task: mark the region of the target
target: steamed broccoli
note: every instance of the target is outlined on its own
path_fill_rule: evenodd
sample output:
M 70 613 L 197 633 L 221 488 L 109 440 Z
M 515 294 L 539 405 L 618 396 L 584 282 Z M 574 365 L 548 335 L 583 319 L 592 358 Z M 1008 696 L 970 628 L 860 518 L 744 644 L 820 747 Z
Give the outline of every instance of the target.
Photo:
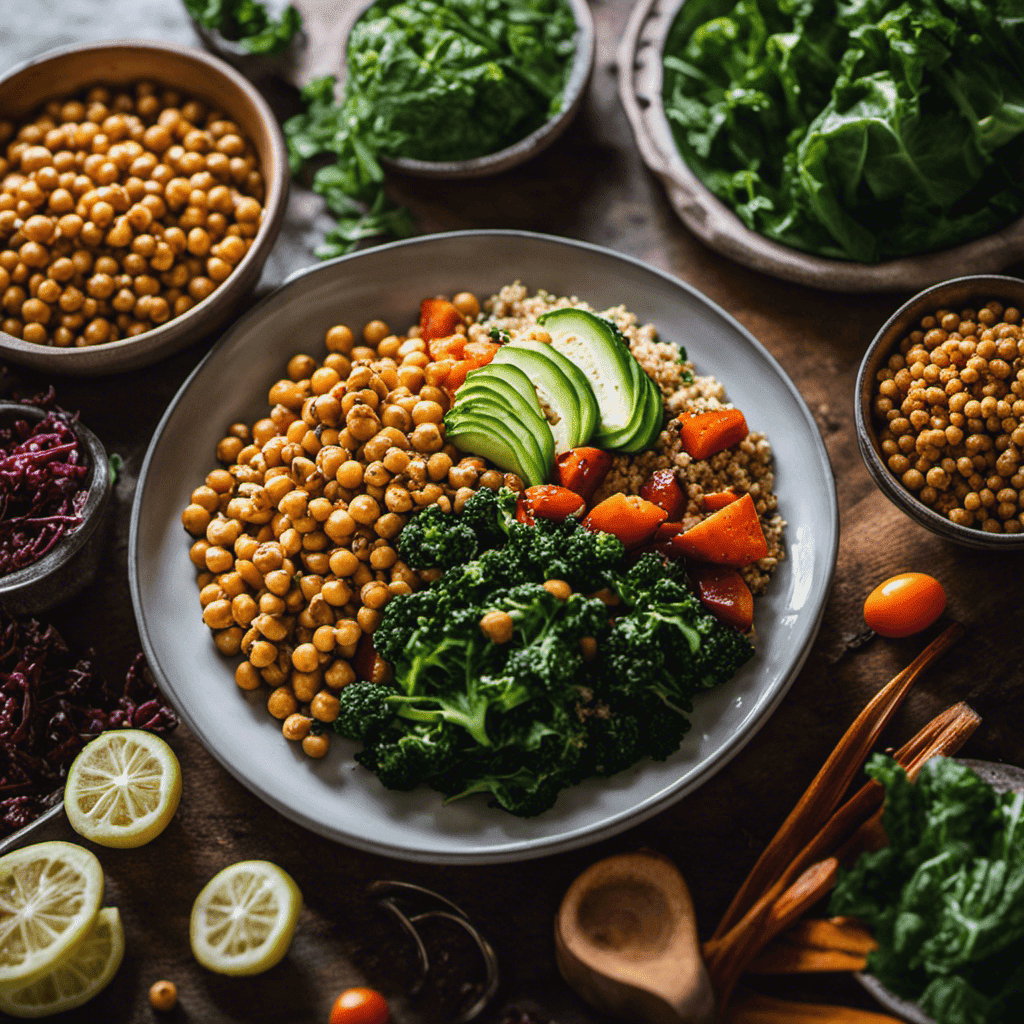
M 414 516 L 402 531 L 399 540 L 399 550 L 406 563 L 415 569 L 436 568 L 444 569 L 470 561 L 478 553 L 477 538 L 473 530 L 460 519 L 445 511 L 438 505 L 434 504 L 427 507 Z
M 394 712 L 388 705 L 386 699 L 390 692 L 388 687 L 366 681 L 358 680 L 344 687 L 338 695 L 340 710 L 334 724 L 335 731 L 344 737 L 356 740 L 368 740 L 383 729 L 394 718 Z

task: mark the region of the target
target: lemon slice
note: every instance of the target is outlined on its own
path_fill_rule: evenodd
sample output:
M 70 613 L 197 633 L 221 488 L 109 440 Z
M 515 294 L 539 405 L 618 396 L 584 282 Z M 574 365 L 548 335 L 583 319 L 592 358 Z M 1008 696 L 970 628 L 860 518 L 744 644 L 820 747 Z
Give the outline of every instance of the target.
M 225 975 L 252 975 L 268 970 L 281 960 L 290 946 L 302 905 L 301 893 L 293 879 L 272 862 L 255 860 L 239 862 L 222 870 L 202 889 L 193 906 L 190 925 L 190 937 L 193 954 L 204 967 Z
M 29 846 L 0 857 L 0 985 L 26 984 L 47 973 L 59 959 L 84 938 L 94 923 L 103 896 L 104 880 L 100 863 L 91 852 L 75 844 L 53 841 Z
M 164 830 L 176 812 L 180 800 L 182 785 L 180 768 L 177 758 L 167 743 L 158 737 L 140 730 L 112 730 L 103 733 L 84 747 L 73 762 L 65 784 L 64 805 L 70 823 L 77 833 L 101 845 L 119 848 L 134 848 L 150 842 Z
M 78 944 L 46 974 L 28 985 L 0 987 L 0 1011 L 19 1018 L 34 1018 L 62 1012 L 79 1006 L 90 1000 L 107 986 L 119 968 L 124 955 L 124 938 L 119 913 L 116 908 L 106 908 L 100 911 L 92 928 Z

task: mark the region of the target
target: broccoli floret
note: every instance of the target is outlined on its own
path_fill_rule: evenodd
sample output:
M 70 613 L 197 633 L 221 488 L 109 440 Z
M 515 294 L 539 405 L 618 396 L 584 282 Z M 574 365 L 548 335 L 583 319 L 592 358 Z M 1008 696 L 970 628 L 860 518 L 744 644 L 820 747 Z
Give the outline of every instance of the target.
M 503 487 L 497 490 L 482 488 L 467 500 L 459 516 L 462 522 L 474 532 L 478 543 L 478 550 L 483 551 L 506 544 L 509 529 L 515 522 L 517 498 L 516 494 L 508 488 Z
M 375 773 L 387 788 L 399 790 L 410 790 L 450 771 L 457 758 L 457 747 L 451 730 L 442 724 L 403 723 L 401 730 L 390 730 L 374 742 L 369 743 L 355 755 L 357 762 Z
M 393 692 L 389 687 L 365 681 L 355 681 L 344 687 L 338 694 L 340 709 L 334 724 L 335 731 L 342 736 L 356 740 L 367 740 L 381 731 L 393 720 L 395 711 L 387 704 L 387 699 Z
M 549 520 L 539 520 L 535 526 L 516 523 L 510 528 L 508 545 L 500 552 L 521 579 L 542 582 L 548 579 L 563 579 L 576 590 L 586 593 L 605 587 L 621 563 L 625 552 L 622 542 L 611 533 L 587 531 L 573 519 L 560 523 Z
M 401 533 L 398 540 L 399 551 L 407 564 L 416 569 L 438 568 L 445 569 L 468 562 L 476 556 L 478 549 L 476 532 L 458 517 L 435 504 L 427 507 L 412 517 Z
M 446 803 L 477 793 L 490 794 L 489 806 L 502 808 L 520 817 L 534 817 L 550 809 L 565 783 L 556 776 L 538 775 L 535 771 L 524 767 L 508 775 L 482 774 L 460 792 L 449 795 Z

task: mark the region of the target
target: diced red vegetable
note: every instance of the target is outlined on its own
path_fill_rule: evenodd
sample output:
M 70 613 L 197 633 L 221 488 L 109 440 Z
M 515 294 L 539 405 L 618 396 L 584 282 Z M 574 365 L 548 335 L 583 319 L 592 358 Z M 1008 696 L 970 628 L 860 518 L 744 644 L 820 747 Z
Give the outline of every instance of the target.
M 719 409 L 697 414 L 683 414 L 679 416 L 681 439 L 684 450 L 695 459 L 703 460 L 743 440 L 749 432 L 743 413 L 736 409 Z
M 659 525 L 653 537 L 653 543 L 658 544 L 665 543 L 684 531 L 684 524 L 681 522 L 666 522 Z
M 714 512 L 721 509 L 735 501 L 739 500 L 741 496 L 731 491 L 725 491 L 716 493 L 704 494 L 702 497 L 701 502 L 703 510 L 707 512 Z
M 463 359 L 454 362 L 444 378 L 444 385 L 449 392 L 453 393 L 464 384 L 468 373 L 477 368 L 472 361 Z
M 669 520 L 676 520 L 683 515 L 687 504 L 686 498 L 677 481 L 674 471 L 670 469 L 661 469 L 653 472 L 648 480 L 640 490 L 640 496 L 658 506 L 664 510 Z
M 663 509 L 636 495 L 626 495 L 617 492 L 598 504 L 590 511 L 583 524 L 586 529 L 612 533 L 620 539 L 627 549 L 640 546 L 652 538 L 658 527 L 667 517 Z
M 674 537 L 665 544 L 665 553 L 738 568 L 752 563 L 767 555 L 767 545 L 752 497 L 746 494 L 741 498 L 707 517 L 691 529 Z
M 753 620 L 753 597 L 746 583 L 736 569 L 722 566 L 703 565 L 690 568 L 690 575 L 696 586 L 699 599 L 719 620 L 744 632 L 751 628 Z
M 435 339 L 444 338 L 452 335 L 459 324 L 465 325 L 465 319 L 456 307 L 447 299 L 428 298 L 421 301 L 420 311 L 420 337 L 429 342 Z
M 446 360 L 459 360 L 463 358 L 467 339 L 463 335 L 456 334 L 431 340 L 428 344 L 429 353 L 432 360 L 436 362 Z
M 609 453 L 593 447 L 579 447 L 564 453 L 556 458 L 556 464 L 560 485 L 578 494 L 588 503 L 606 476 L 612 464 L 613 456 Z
M 357 678 L 372 681 L 373 671 L 377 657 L 377 653 L 372 641 L 372 636 L 368 633 L 364 633 L 359 640 L 355 654 L 351 661 L 352 667 L 356 674 Z
M 473 363 L 476 368 L 482 367 L 492 362 L 501 345 L 487 341 L 468 342 L 464 348 L 464 358 Z
M 526 489 L 519 497 L 517 504 L 517 519 L 532 525 L 537 517 L 562 522 L 569 518 L 581 516 L 585 510 L 585 503 L 581 496 L 566 488 L 555 485 L 537 485 Z

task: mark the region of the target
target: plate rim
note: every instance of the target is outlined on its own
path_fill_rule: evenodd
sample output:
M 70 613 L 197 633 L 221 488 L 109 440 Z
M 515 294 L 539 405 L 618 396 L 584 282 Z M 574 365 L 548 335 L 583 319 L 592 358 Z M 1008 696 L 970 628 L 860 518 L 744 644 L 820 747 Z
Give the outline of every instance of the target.
M 626 262 L 685 291 L 719 315 L 769 363 L 794 398 L 812 438 L 817 461 L 827 484 L 824 495 L 828 509 L 827 527 L 831 533 L 820 603 L 805 641 L 770 701 L 764 705 L 757 717 L 731 736 L 711 763 L 703 766 L 685 783 L 680 780 L 652 796 L 641 807 L 624 810 L 597 825 L 581 827 L 550 837 L 511 840 L 465 853 L 444 853 L 396 846 L 367 837 L 349 834 L 270 795 L 257 780 L 244 776 L 194 722 L 192 715 L 184 708 L 174 708 L 203 747 L 229 774 L 265 803 L 286 818 L 326 838 L 366 852 L 412 862 L 460 865 L 510 863 L 560 853 L 599 842 L 644 822 L 698 789 L 730 762 L 768 721 L 799 675 L 819 632 L 836 568 L 840 534 L 837 488 L 827 450 L 807 403 L 781 365 L 747 328 L 694 286 L 635 257 L 594 243 L 516 229 L 471 229 L 418 236 L 365 249 L 295 271 L 231 325 L 203 357 L 168 404 L 153 433 L 136 484 L 131 513 L 127 555 L 129 588 L 140 640 L 150 668 L 165 695 L 173 693 L 155 653 L 142 609 L 138 544 L 142 501 L 153 456 L 167 425 L 198 375 L 235 333 L 263 314 L 264 307 L 301 279 L 366 255 L 403 248 L 421 246 L 456 238 L 519 238 L 594 252 L 603 257 Z

